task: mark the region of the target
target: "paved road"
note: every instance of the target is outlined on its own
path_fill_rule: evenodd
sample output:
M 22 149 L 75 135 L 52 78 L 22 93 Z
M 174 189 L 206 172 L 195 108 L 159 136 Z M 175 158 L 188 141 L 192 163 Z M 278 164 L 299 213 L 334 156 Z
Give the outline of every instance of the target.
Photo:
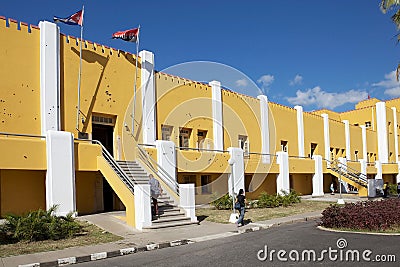
M 235 236 L 177 247 L 169 248 L 108 259 L 80 264 L 78 266 L 290 266 L 294 265 L 307 266 L 313 265 L 322 266 L 400 266 L 400 236 L 365 235 L 346 233 L 337 233 L 322 231 L 316 228 L 316 222 L 306 222 L 274 227 L 269 229 Z M 392 262 L 374 262 L 375 256 L 392 261 Z M 267 258 L 263 261 L 259 260 L 257 254 L 262 259 L 265 255 L 265 246 L 267 246 Z M 278 250 L 282 250 L 280 257 L 287 262 L 278 259 Z M 397 263 L 392 260 L 390 254 L 396 256 Z M 354 261 L 357 257 L 357 252 L 361 261 Z M 313 251 L 315 251 L 316 261 L 313 260 Z M 318 258 L 324 259 L 318 262 Z M 272 254 L 272 261 L 269 259 Z M 303 256 L 305 260 L 301 262 Z M 372 261 L 367 262 L 368 258 Z

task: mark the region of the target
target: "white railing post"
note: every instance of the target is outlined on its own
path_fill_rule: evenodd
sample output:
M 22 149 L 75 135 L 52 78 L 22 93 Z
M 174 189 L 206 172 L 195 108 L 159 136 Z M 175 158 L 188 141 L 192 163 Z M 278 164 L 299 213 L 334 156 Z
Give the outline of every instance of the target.
M 190 217 L 192 222 L 196 222 L 197 221 L 197 217 L 195 215 L 195 195 L 194 184 L 179 184 L 180 192 L 180 206 L 185 212 L 185 216 Z
M 150 185 L 143 185 L 137 184 L 139 185 L 135 185 L 134 191 L 135 213 L 135 221 L 136 229 L 141 230 L 145 227 L 150 226 L 152 225 L 151 218 L 152 218 L 151 213 L 151 206 L 150 189 Z

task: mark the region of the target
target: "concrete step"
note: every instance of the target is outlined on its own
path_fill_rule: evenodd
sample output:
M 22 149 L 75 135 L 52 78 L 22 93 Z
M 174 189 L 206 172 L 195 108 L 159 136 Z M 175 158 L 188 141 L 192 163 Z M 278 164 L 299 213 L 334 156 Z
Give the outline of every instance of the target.
M 186 221 L 168 222 L 160 224 L 153 225 L 148 227 L 143 227 L 143 229 L 153 229 L 151 230 L 158 229 L 174 227 L 187 226 L 194 225 L 192 226 L 198 225 L 198 222 L 192 222 L 189 220 L 190 221 Z

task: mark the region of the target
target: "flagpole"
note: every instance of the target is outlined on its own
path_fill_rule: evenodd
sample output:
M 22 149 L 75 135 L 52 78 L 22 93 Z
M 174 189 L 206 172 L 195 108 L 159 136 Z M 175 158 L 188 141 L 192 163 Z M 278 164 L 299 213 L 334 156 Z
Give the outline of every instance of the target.
M 136 98 L 137 83 L 138 69 L 138 60 L 139 42 L 140 30 L 140 26 L 139 24 L 138 29 L 136 44 L 136 52 L 135 67 L 135 71 L 134 90 L 134 96 L 132 114 L 132 136 L 134 136 L 134 129 L 135 125 L 134 122 L 135 116 Z
M 81 85 L 81 79 L 82 61 L 82 50 L 83 32 L 83 19 L 84 11 L 84 7 L 83 5 L 82 12 L 82 23 L 81 28 L 80 47 L 80 62 L 78 78 L 78 87 L 77 106 L 77 117 L 76 128 L 78 131 L 79 133 L 79 127 L 80 109 L 80 103 Z

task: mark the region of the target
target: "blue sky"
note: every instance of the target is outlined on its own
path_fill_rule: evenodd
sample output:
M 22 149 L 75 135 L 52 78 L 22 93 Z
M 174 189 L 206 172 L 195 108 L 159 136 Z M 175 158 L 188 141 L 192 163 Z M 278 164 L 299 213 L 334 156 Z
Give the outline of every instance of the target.
M 113 32 L 132 28 L 141 25 L 140 48 L 154 52 L 157 70 L 169 69 L 171 74 L 183 75 L 203 81 L 211 79 L 221 80 L 224 86 L 232 90 L 255 96 L 261 91 L 265 93 L 271 101 L 290 106 L 302 105 L 306 111 L 325 108 L 341 111 L 352 109 L 357 101 L 367 98 L 368 94 L 382 100 L 400 97 L 400 88 L 395 79 L 394 70 L 400 60 L 400 47 L 396 43 L 396 27 L 391 23 L 389 14 L 382 14 L 379 8 L 380 0 L 346 0 L 324 1 L 319 0 L 255 1 L 133 1 L 83 1 L 79 0 L 71 1 L 48 0 L 34 1 L 21 0 L 17 1 L 3 1 L 0 5 L 0 15 L 36 25 L 42 20 L 52 21 L 53 16 L 66 17 L 79 10 L 85 4 L 84 39 L 134 53 L 136 48 L 133 44 L 109 38 Z M 205 76 L 194 73 L 197 68 L 192 68 L 192 73 L 175 66 L 188 66 L 181 63 L 198 62 L 214 62 L 202 67 Z M 79 36 L 79 27 L 60 24 L 61 32 L 68 35 Z M 233 71 L 228 80 L 224 80 L 224 74 L 214 70 L 208 66 L 220 67 L 225 66 Z

